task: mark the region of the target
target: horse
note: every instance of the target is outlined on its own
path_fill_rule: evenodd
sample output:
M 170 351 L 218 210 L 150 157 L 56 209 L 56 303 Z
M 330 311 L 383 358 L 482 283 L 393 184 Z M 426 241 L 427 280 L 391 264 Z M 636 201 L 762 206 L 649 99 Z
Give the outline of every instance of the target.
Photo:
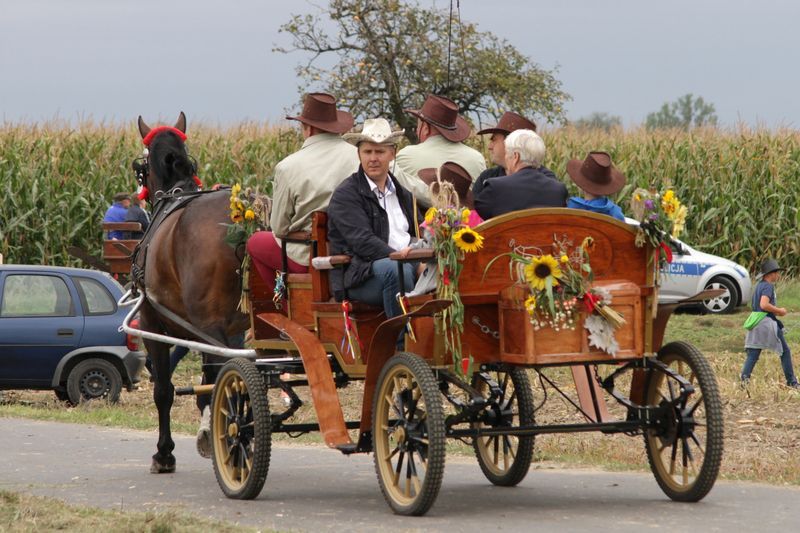
M 226 223 L 230 223 L 229 193 L 225 191 L 200 191 L 194 163 L 185 147 L 186 117 L 182 111 L 174 126 L 149 127 L 139 115 L 138 130 L 147 149 L 144 168 L 139 174 L 143 192 L 152 206 L 152 222 L 135 255 L 132 275 L 135 288 L 144 295 L 139 317 L 140 328 L 144 331 L 231 347 L 249 326 L 249 317 L 237 310 L 241 292 L 241 254 L 225 243 Z M 145 347 L 152 360 L 154 384 L 153 398 L 158 412 L 159 428 L 157 451 L 152 457 L 151 473 L 170 473 L 175 471 L 174 443 L 170 428 L 170 413 L 175 391 L 171 381 L 169 357 L 170 344 L 144 338 Z

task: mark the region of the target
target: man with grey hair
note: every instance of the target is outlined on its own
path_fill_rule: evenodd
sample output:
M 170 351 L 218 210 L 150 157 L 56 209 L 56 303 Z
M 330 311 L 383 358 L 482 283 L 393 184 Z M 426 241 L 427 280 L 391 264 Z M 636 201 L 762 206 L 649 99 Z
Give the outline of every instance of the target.
M 564 184 L 542 172 L 542 164 L 546 150 L 544 142 L 533 130 L 521 129 L 512 132 L 505 138 L 505 167 L 508 175 L 487 180 L 485 186 L 475 199 L 475 206 L 480 216 L 486 220 L 513 211 L 538 207 L 565 207 L 568 195 Z

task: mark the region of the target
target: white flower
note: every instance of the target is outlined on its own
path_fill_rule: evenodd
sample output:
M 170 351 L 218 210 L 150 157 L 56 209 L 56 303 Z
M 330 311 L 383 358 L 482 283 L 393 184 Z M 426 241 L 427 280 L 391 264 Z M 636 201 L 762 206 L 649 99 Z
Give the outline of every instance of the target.
M 597 315 L 593 314 L 586 317 L 584 324 L 585 329 L 589 331 L 588 341 L 590 345 L 598 348 L 613 356 L 615 356 L 619 346 L 614 336 L 614 332 L 613 328 L 605 319 Z

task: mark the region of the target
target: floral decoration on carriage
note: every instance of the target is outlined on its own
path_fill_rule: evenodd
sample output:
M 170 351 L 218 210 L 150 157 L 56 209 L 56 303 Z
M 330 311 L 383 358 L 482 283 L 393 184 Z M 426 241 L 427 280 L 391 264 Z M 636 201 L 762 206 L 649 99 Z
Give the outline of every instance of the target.
M 636 240 L 636 245 L 640 247 L 649 244 L 656 249 L 659 268 L 672 261 L 672 254 L 669 244 L 670 238 L 677 238 L 684 229 L 688 212 L 688 208 L 680 202 L 672 189 L 668 189 L 663 193 L 659 193 L 654 189 L 649 190 L 638 187 L 634 192 L 631 198 L 630 205 L 632 215 L 639 223 Z
M 494 258 L 486 267 L 487 272 L 494 261 L 504 256 L 510 256 L 509 266 L 518 285 L 525 285 L 528 296 L 523 303 L 534 331 L 549 328 L 555 332 L 572 331 L 577 327 L 579 315 L 584 314 L 583 327 L 587 330 L 589 344 L 613 356 L 619 348 L 614 332 L 626 322 L 623 316 L 611 307 L 611 295 L 605 288 L 592 286 L 593 276 L 589 253 L 595 245 L 592 237 L 587 237 L 577 246 L 566 237 L 555 235 L 550 253 L 538 247 L 516 246 L 512 251 Z

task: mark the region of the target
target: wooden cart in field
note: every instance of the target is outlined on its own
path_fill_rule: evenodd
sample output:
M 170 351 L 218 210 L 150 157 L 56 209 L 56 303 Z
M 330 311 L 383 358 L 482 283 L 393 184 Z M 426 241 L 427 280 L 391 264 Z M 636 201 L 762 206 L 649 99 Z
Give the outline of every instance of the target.
M 382 494 L 395 513 L 420 516 L 433 505 L 443 479 L 447 439 L 459 439 L 473 446 L 481 470 L 493 485 L 516 486 L 529 472 L 536 434 L 595 431 L 641 436 L 657 484 L 675 501 L 699 501 L 710 491 L 717 477 L 723 448 L 723 427 L 719 393 L 712 369 L 699 351 L 684 341 L 662 345 L 667 321 L 675 306 L 657 305 L 657 271 L 653 248 L 635 246 L 635 228 L 605 216 L 569 209 L 538 209 L 513 213 L 490 220 L 475 228 L 484 236 L 484 248 L 465 257 L 459 288 L 464 308 L 462 350 L 472 356 L 472 373 L 465 377 L 457 372 L 436 326 L 436 315 L 450 304 L 431 295 L 412 297 L 407 314 L 386 321 L 382 310 L 352 301 L 349 317 L 359 342 L 347 343 L 342 303 L 332 299 L 328 276 L 338 276 L 350 258 L 328 255 L 325 213 L 316 214 L 312 232 L 288 237 L 310 242 L 316 266 L 307 274 L 288 274 L 286 304 L 277 312 L 255 271 L 251 270 L 251 321 L 257 358 L 234 358 L 221 366 L 214 386 L 193 388 L 192 393 L 212 393 L 213 464 L 219 485 L 228 497 L 246 499 L 258 496 L 268 475 L 271 434 L 319 431 L 326 445 L 346 454 L 372 452 Z M 509 275 L 509 258 L 501 255 L 519 245 L 549 248 L 555 233 L 577 243 L 590 236 L 595 243 L 591 258 L 595 286 L 606 288 L 625 323 L 615 332 L 619 347 L 614 357 L 590 345 L 580 317 L 574 330 L 534 329 L 524 306 L 524 292 Z M 539 424 L 536 419 L 545 402 L 536 402 L 529 376 L 536 376 L 571 403 L 580 418 L 577 422 Z M 365 381 L 359 419 L 346 421 L 337 391 L 358 380 Z M 296 391 L 307 386 L 317 422 L 292 422 L 302 400 Z M 554 367 L 568 367 L 575 386 L 568 382 L 569 391 L 556 385 L 545 372 Z M 291 399 L 288 406 L 271 411 L 267 391 L 281 389 Z M 409 321 L 414 335 L 405 335 L 405 351 L 397 352 L 395 343 Z M 611 417 L 606 399 L 623 411 L 624 416 Z

